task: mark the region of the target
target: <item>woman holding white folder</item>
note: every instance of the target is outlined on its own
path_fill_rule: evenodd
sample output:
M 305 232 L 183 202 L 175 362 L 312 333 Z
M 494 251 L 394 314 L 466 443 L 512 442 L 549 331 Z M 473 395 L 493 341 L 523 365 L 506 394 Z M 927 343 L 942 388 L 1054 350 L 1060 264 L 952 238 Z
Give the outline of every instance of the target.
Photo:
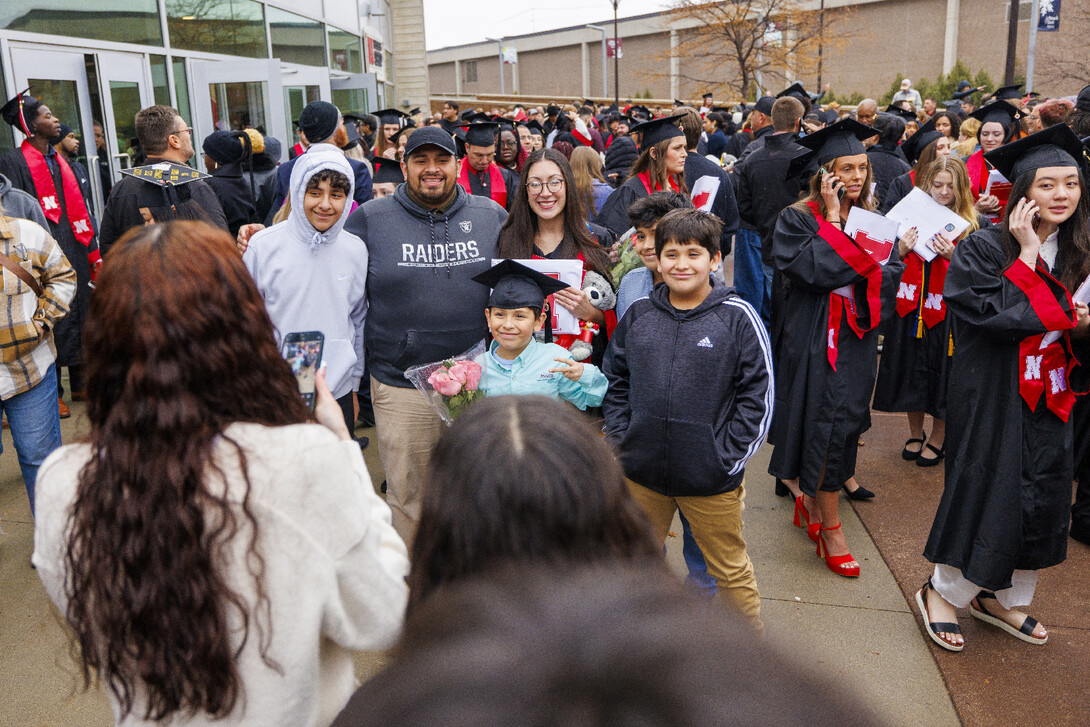
M 918 241 L 915 227 L 899 241 L 899 252 L 905 266 L 896 295 L 896 315 L 888 320 L 872 407 L 878 411 L 907 412 L 909 435 L 901 454 L 904 459 L 925 468 L 939 464 L 945 456 L 945 426 L 949 369 L 953 354 L 953 333 L 943 296 L 944 281 L 957 241 L 991 224 L 986 218 L 975 211 L 966 166 L 959 158 L 941 155 L 920 170 L 919 188 L 928 192 L 932 199 L 954 212 L 969 225 L 954 241 L 938 234 L 926 243 L 936 255 L 928 261 L 921 252 L 913 251 Z M 923 431 L 925 414 L 933 418 L 930 434 Z

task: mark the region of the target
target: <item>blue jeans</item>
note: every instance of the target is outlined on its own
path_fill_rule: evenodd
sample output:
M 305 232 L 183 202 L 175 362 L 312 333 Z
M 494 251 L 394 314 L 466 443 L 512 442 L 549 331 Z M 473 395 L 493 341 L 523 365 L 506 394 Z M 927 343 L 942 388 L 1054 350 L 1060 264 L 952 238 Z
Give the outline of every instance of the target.
M 39 467 L 52 452 L 61 446 L 61 435 L 57 396 L 57 374 L 55 365 L 51 365 L 39 383 L 27 391 L 0 402 L 0 412 L 6 413 L 33 515 L 35 500 L 35 483 Z
M 705 595 L 709 597 L 714 596 L 717 592 L 717 587 L 715 579 L 709 575 L 703 555 L 692 534 L 691 526 L 679 509 L 678 513 L 683 529 L 683 554 L 689 573 L 686 579 L 694 584 Z
M 772 280 L 772 268 L 764 265 L 761 258 L 761 239 L 756 231 L 741 227 L 735 235 L 734 258 L 734 286 L 739 296 L 753 307 L 760 315 L 767 329 L 770 325 L 770 316 Z

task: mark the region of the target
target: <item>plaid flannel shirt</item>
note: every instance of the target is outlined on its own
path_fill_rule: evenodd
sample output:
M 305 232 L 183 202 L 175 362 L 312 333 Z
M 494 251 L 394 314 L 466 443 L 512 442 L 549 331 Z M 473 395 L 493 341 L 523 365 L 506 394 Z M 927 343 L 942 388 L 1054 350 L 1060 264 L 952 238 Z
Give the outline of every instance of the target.
M 38 298 L 28 285 L 10 270 L 1 267 L 3 287 L 3 308 L 0 312 L 0 399 L 4 400 L 28 390 L 37 385 L 56 358 L 53 330 L 56 323 L 68 313 L 76 291 L 76 274 L 56 242 L 45 229 L 33 222 L 23 219 L 0 216 L 0 252 L 35 276 L 44 291 Z

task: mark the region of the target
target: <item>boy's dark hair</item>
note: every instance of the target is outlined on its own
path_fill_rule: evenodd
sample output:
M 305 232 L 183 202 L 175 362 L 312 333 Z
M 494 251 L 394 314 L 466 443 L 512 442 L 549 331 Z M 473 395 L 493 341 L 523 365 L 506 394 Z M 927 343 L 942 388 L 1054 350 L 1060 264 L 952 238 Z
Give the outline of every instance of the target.
M 346 196 L 350 194 L 351 190 L 351 182 L 346 175 L 340 172 L 329 169 L 325 169 L 316 173 L 308 180 L 306 190 L 317 189 L 323 181 L 328 181 L 332 189 L 339 189 L 344 192 Z
M 522 569 L 536 563 L 563 566 L 661 559 L 662 543 L 655 541 L 647 517 L 629 493 L 620 464 L 588 419 L 568 404 L 540 396 L 489 396 L 474 404 L 443 433 L 432 452 L 421 503 L 420 525 L 411 549 L 409 612 L 442 587 L 501 566 L 515 564 Z M 549 437 L 539 437 L 541 422 L 549 422 Z
M 527 308 L 532 311 L 535 320 L 539 317 L 543 309 L 542 307 L 522 306 Z M 492 306 L 490 305 L 485 308 L 490 311 L 493 308 L 499 306 Z
M 678 209 L 668 213 L 658 222 L 655 238 L 655 254 L 661 256 L 664 246 L 671 241 L 680 244 L 696 243 L 708 250 L 711 258 L 721 251 L 719 243 L 723 224 L 716 216 L 694 209 Z
M 628 209 L 629 222 L 634 227 L 641 227 L 647 229 L 653 228 L 665 215 L 674 210 L 681 209 L 692 209 L 693 206 L 688 196 L 672 191 L 660 191 L 639 199 L 631 204 Z
M 445 104 L 455 111 L 459 111 L 461 106 L 455 101 L 446 101 Z
M 155 105 L 143 109 L 137 113 L 134 120 L 137 137 L 145 154 L 156 156 L 166 151 L 168 147 L 168 138 L 174 131 L 176 124 L 175 120 L 179 115 L 175 108 L 163 105 Z

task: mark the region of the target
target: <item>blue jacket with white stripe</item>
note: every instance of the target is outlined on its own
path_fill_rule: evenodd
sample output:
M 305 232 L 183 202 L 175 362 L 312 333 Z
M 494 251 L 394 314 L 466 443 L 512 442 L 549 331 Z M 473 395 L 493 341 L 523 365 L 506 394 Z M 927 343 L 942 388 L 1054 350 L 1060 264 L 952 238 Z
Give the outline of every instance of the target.
M 757 313 L 730 288 L 712 278 L 712 290 L 704 302 L 692 310 L 679 310 L 670 305 L 667 285 L 659 284 L 648 297 L 634 302 L 619 323 L 607 347 L 603 369 L 610 383 L 603 405 L 606 435 L 616 448 L 627 476 L 637 483 L 667 496 L 708 496 L 730 491 L 742 484 L 745 464 L 763 442 L 772 419 L 774 388 L 771 349 L 767 333 Z

